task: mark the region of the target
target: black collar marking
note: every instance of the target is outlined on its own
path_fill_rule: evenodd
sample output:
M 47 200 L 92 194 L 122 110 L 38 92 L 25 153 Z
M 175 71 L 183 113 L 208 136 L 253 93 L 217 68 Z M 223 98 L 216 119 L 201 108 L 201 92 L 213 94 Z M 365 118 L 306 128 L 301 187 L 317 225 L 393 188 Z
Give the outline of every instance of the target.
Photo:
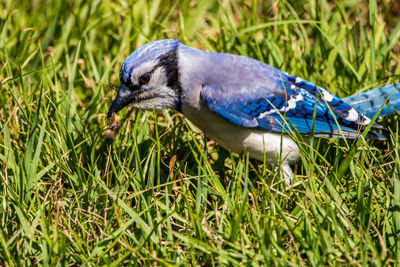
M 176 103 L 176 107 L 177 111 L 181 112 L 182 104 L 182 92 L 183 90 L 179 80 L 178 58 L 177 51 L 178 47 L 177 47 L 172 50 L 166 54 L 161 57 L 158 65 L 163 66 L 166 71 L 168 82 L 167 80 L 167 85 L 171 88 L 177 93 L 178 99 L 178 103 Z

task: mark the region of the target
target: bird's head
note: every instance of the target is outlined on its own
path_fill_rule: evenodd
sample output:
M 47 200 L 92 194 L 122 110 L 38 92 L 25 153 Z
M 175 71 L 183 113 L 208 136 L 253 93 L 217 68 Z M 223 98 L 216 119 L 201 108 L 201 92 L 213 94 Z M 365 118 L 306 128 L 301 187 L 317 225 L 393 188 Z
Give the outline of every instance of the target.
M 126 106 L 130 104 L 135 108 L 151 110 L 170 109 L 180 109 L 181 93 L 182 90 L 179 81 L 178 60 L 177 51 L 180 40 L 159 40 L 147 44 L 139 48 L 126 58 L 120 70 L 120 85 L 117 96 L 113 101 L 107 115 L 108 118 Z

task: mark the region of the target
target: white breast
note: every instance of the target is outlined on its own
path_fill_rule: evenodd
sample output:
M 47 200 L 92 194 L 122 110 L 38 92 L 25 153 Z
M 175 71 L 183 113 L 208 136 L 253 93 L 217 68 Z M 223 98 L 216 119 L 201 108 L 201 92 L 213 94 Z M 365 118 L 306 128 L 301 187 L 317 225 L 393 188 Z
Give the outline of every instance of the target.
M 284 164 L 290 164 L 296 161 L 299 157 L 299 150 L 297 145 L 288 135 L 277 133 L 270 133 L 258 130 L 237 126 L 225 120 L 217 115 L 206 109 L 196 110 L 189 108 L 183 108 L 183 114 L 210 137 L 224 147 L 227 148 L 236 153 L 248 152 L 251 157 L 262 161 L 265 157 L 266 162 L 273 165 L 279 156 Z

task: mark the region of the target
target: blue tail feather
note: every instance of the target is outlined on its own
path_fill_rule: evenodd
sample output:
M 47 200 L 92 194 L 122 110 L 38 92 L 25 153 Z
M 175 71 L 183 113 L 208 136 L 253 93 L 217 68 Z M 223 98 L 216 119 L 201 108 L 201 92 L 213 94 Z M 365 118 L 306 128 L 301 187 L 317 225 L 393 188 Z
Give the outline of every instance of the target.
M 390 114 L 392 114 L 396 111 L 400 111 L 400 81 L 399 83 L 382 87 L 347 97 L 342 99 L 342 101 L 350 105 L 356 109 L 356 110 L 370 118 L 372 118 L 378 111 L 386 100 L 388 98 L 389 98 L 379 115 L 384 116 Z

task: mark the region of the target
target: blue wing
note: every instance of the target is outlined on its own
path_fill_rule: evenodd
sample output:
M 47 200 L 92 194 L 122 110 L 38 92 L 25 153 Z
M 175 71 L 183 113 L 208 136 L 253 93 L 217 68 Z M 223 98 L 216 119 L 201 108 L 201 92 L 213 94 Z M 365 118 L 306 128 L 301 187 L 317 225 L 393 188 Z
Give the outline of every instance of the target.
M 314 123 L 314 130 L 315 136 L 336 137 L 343 136 L 354 139 L 359 136 L 362 125 L 368 124 L 370 120 L 356 111 L 350 106 L 325 90 L 297 77 L 282 73 L 280 83 L 275 83 L 273 90 L 269 87 L 262 87 L 252 88 L 250 84 L 236 83 L 214 84 L 204 84 L 200 96 L 204 105 L 223 118 L 235 124 L 245 127 L 280 133 L 290 133 L 294 126 L 298 132 L 306 135 L 311 133 L 313 122 L 313 114 L 315 109 L 316 115 Z M 383 135 L 372 132 L 368 135 L 375 139 L 386 139 Z
M 375 89 L 364 92 L 344 98 L 343 97 L 343 101 L 351 105 L 358 110 L 365 113 L 367 116 L 372 117 L 378 112 L 381 107 L 386 101 L 386 105 L 382 109 L 379 116 L 382 116 L 394 113 L 400 110 L 400 83 L 396 84 L 390 85 Z

